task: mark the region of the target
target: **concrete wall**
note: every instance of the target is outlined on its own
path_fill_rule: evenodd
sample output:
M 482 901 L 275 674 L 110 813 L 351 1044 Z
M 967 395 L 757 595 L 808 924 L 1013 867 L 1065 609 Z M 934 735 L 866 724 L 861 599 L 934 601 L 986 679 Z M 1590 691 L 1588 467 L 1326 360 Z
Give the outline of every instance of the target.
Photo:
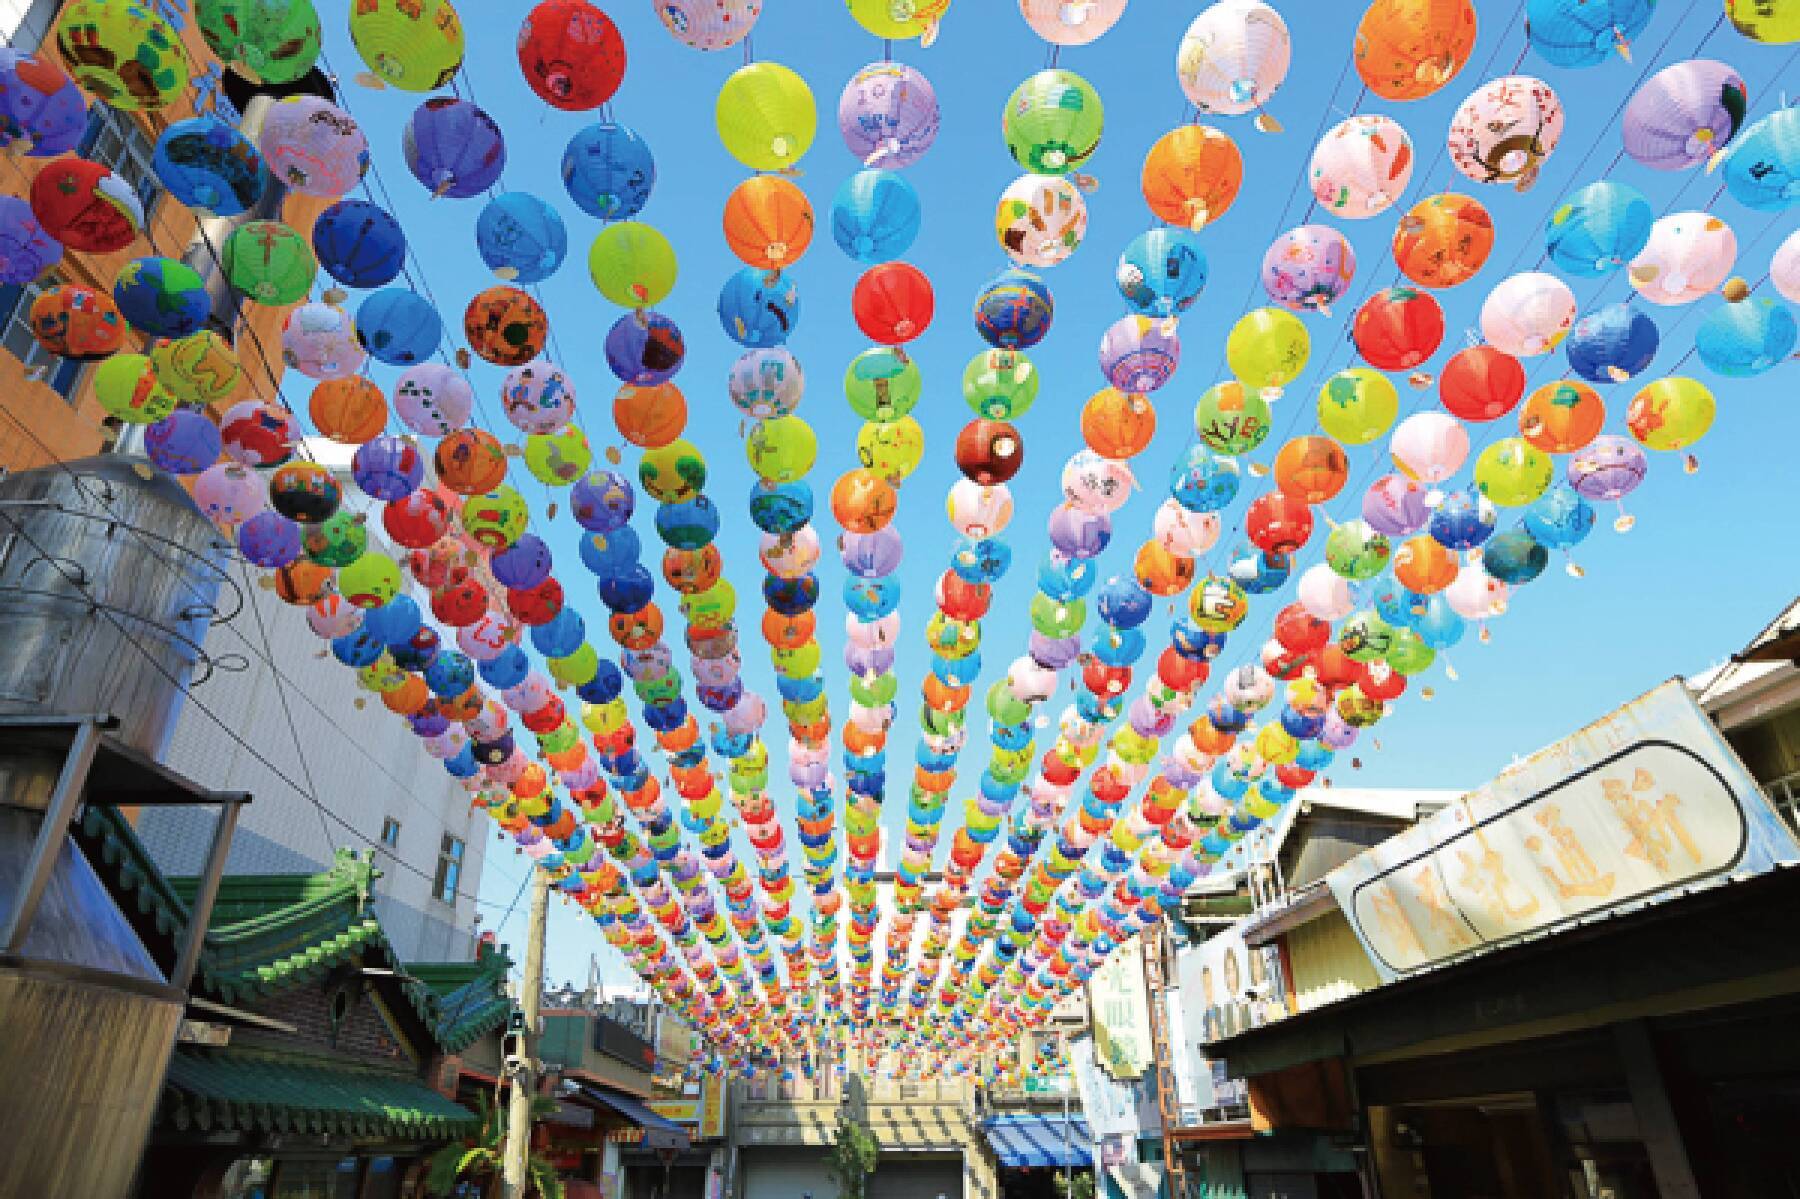
M 472 956 L 475 906 L 491 825 L 470 807 L 466 793 L 424 749 L 405 723 L 356 686 L 352 673 L 328 655 L 306 624 L 302 610 L 285 605 L 240 565 L 233 577 L 245 596 L 246 609 L 230 621 L 216 622 L 204 642 L 209 656 L 245 669 L 218 672 L 195 688 L 176 725 L 167 764 L 214 789 L 251 791 L 255 799 L 242 813 L 227 868 L 231 873 L 291 873 L 323 870 L 337 847 L 380 848 L 383 876 L 377 883 L 376 911 L 404 961 L 458 960 Z M 197 873 L 215 814 L 194 808 L 145 811 L 138 830 L 161 868 L 172 874 Z M 441 839 L 447 831 L 465 843 L 462 877 L 454 904 L 440 901 L 432 894 Z M 391 816 L 401 824 L 396 848 L 379 845 L 384 819 Z M 224 733 L 202 707 L 224 719 L 249 748 Z M 228 595 L 220 601 L 228 614 L 234 603 Z

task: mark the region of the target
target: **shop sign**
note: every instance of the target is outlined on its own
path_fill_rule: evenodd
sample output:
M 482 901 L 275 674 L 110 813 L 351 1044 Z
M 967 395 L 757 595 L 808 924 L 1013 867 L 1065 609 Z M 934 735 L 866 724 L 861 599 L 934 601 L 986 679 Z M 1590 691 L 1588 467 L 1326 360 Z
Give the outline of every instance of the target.
M 693 1127 L 695 1139 L 704 1140 L 723 1138 L 724 1132 L 724 1085 L 720 1080 L 708 1079 L 703 1085 L 699 1095 L 692 1098 L 651 1100 L 645 1104 L 650 1110 L 668 1120 Z
M 1117 1079 L 1130 1080 L 1142 1077 L 1154 1058 L 1148 1015 L 1148 998 L 1139 944 L 1134 938 L 1117 949 L 1092 975 L 1088 985 L 1096 1050 L 1101 1065 Z
M 1792 837 L 1753 780 L 1679 680 L 1673 680 L 1513 767 L 1420 824 L 1332 871 L 1326 881 L 1384 981 L 1569 924 L 1581 918 L 1660 902 L 1689 885 L 1728 873 L 1755 874 L 1800 857 Z

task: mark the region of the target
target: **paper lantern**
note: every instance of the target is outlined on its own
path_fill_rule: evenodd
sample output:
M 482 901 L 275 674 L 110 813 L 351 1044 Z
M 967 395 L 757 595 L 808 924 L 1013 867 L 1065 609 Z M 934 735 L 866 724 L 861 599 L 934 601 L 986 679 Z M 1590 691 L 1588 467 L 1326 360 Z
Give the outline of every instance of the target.
M 545 280 L 560 267 L 567 254 L 567 234 L 561 217 L 549 203 L 529 193 L 509 192 L 495 197 L 484 206 L 476 225 L 476 245 L 484 263 L 499 277 L 506 281 L 528 284 Z
M 314 95 L 291 95 L 276 102 L 266 113 L 258 141 L 268 172 L 290 189 L 305 194 L 338 200 L 359 182 L 369 167 L 368 141 L 352 117 L 341 108 Z
M 1730 65 L 1707 59 L 1692 59 L 1663 68 L 1636 90 L 1621 116 L 1621 137 L 1625 150 L 1635 161 L 1658 170 L 1685 170 L 1704 165 L 1730 142 L 1744 122 L 1750 98 L 1743 77 Z
M 346 199 L 337 202 L 324 209 L 315 220 L 312 229 L 312 245 L 319 265 L 337 281 L 349 287 L 364 288 L 380 287 L 392 281 L 401 273 L 406 261 L 407 241 L 399 222 L 384 209 L 368 201 Z
M 1448 144 L 1451 161 L 1459 172 L 1479 183 L 1508 183 L 1521 192 L 1531 189 L 1543 165 L 1560 140 L 1564 122 L 1563 104 L 1549 84 L 1530 76 L 1508 75 L 1485 82 L 1461 104 L 1451 119 Z
M 831 210 L 831 232 L 841 251 L 860 262 L 875 263 L 899 258 L 911 246 L 919 231 L 921 212 L 917 192 L 901 175 L 891 170 L 863 170 L 847 178 L 835 194 Z
M 451 491 L 466 496 L 484 493 L 500 485 L 506 475 L 507 459 L 503 448 L 495 437 L 483 430 L 460 429 L 443 438 L 438 444 L 433 457 L 434 471 L 439 482 Z
M 1482 306 L 1480 318 L 1482 334 L 1492 346 L 1518 357 L 1529 357 L 1548 353 L 1563 341 L 1574 323 L 1577 308 L 1572 290 L 1557 277 L 1541 272 L 1526 272 L 1506 278 L 1491 291 Z
M 410 92 L 432 92 L 448 84 L 462 64 L 466 40 L 459 16 L 449 0 L 356 0 L 348 20 L 354 48 L 366 66 L 389 85 Z
M 1706 212 L 1680 212 L 1658 218 L 1651 227 L 1649 238 L 1638 255 L 1629 262 L 1628 272 L 1632 285 L 1643 298 L 1655 304 L 1671 305 L 1686 304 L 1721 288 L 1735 263 L 1738 249 L 1737 237 L 1726 222 Z
M 534 298 L 520 289 L 508 286 L 496 286 L 477 294 L 465 309 L 464 332 L 472 351 L 486 361 L 503 366 L 521 366 L 542 354 L 548 336 L 548 317 Z
M 322 381 L 313 390 L 308 402 L 309 415 L 321 434 L 333 440 L 348 444 L 359 445 L 380 434 L 385 427 L 388 416 L 388 403 L 380 388 L 368 379 L 355 375 Z
M 1314 310 L 1329 313 L 1330 306 L 1348 290 L 1356 269 L 1356 258 L 1349 239 L 1333 227 L 1321 225 L 1303 225 L 1280 234 L 1266 251 L 1262 261 L 1261 282 L 1270 299 L 1293 311 Z
M 242 366 L 230 342 L 209 328 L 183 338 L 158 340 L 151 348 L 150 356 L 160 383 L 184 403 L 210 406 L 228 398 L 244 380 Z
M 654 160 L 646 142 L 633 130 L 613 122 L 601 122 L 578 131 L 567 144 L 561 164 L 562 179 L 571 198 L 582 211 L 604 220 L 623 220 L 635 216 L 647 202 L 656 178 Z
M 1613 58 L 1616 54 L 1629 60 L 1630 41 L 1648 25 L 1656 0 L 1528 0 L 1525 7 L 1527 36 L 1530 46 L 1553 65 L 1568 68 L 1596 66 Z
M 178 34 L 161 12 L 151 5 L 119 0 L 76 0 L 63 6 L 56 22 L 55 37 L 58 49 L 74 80 L 84 91 L 116 109 L 127 111 L 157 111 L 172 103 L 190 82 L 190 66 Z
M 145 453 L 157 467 L 172 474 L 184 476 L 197 475 L 215 463 L 220 456 L 222 445 L 219 427 L 208 414 L 194 410 L 179 408 L 147 428 L 145 435 Z
M 383 288 L 366 297 L 356 311 L 355 330 L 358 341 L 371 356 L 389 365 L 408 366 L 424 361 L 436 353 L 443 337 L 442 319 L 430 302 L 408 288 Z
M 1582 277 L 1599 277 L 1614 271 L 1641 252 L 1649 240 L 1656 212 L 1642 191 L 1615 180 L 1603 179 L 1577 190 L 1551 211 L 1545 234 L 1547 251 L 1552 262 L 1564 271 Z
M 930 324 L 934 308 L 934 298 L 929 280 L 916 268 L 903 262 L 890 262 L 871 268 L 859 277 L 852 294 L 852 312 L 859 328 L 873 340 L 888 345 L 903 344 L 921 335 Z
M 258 220 L 242 224 L 226 238 L 220 252 L 220 266 L 229 282 L 254 302 L 271 306 L 292 304 L 308 295 L 317 273 L 317 261 L 305 237 L 280 221 Z
M 212 306 L 204 282 L 196 271 L 184 264 L 167 258 L 148 257 L 133 260 L 120 269 L 113 286 L 113 299 L 119 311 L 133 328 L 150 335 L 171 338 L 186 337 L 202 328 Z
M 1410 137 L 1399 123 L 1383 115 L 1360 115 L 1345 119 L 1327 132 L 1314 149 L 1310 169 L 1311 188 L 1318 203 L 1328 211 L 1341 216 L 1360 219 L 1380 214 L 1399 200 L 1411 178 L 1415 159 Z
M 168 417 L 177 407 L 177 399 L 158 382 L 151 360 L 142 354 L 116 354 L 99 364 L 94 370 L 93 383 L 95 399 L 108 415 L 128 424 L 150 424 Z
M 762 10 L 762 0 L 656 0 L 655 11 L 667 30 L 685 45 L 705 51 L 718 50 L 735 45 L 750 34 Z
M 126 322 L 109 294 L 76 284 L 60 283 L 44 289 L 33 302 L 29 317 L 32 334 L 46 351 L 59 357 L 85 361 L 103 358 L 121 349 L 126 332 Z M 16 204 L 24 203 L 8 196 Z
M 639 222 L 627 221 L 608 226 L 594 240 L 589 253 L 589 271 L 597 289 L 609 300 L 624 307 L 643 308 L 657 304 L 672 292 L 677 276 L 677 261 L 673 247 L 659 230 Z
M 569 423 L 576 410 L 576 392 L 570 379 L 561 369 L 546 360 L 528 362 L 510 371 L 503 382 L 501 393 L 504 416 L 514 427 L 528 434 L 554 434 Z
M 977 297 L 974 316 L 978 334 L 993 348 L 1010 352 L 1029 348 L 1041 342 L 1050 329 L 1054 313 L 1053 298 L 1048 288 L 1038 276 L 1024 270 L 1010 269 L 995 276 L 986 283 Z
M 423 102 L 414 112 L 403 130 L 402 143 L 404 158 L 412 175 L 436 197 L 466 198 L 483 193 L 498 180 L 507 162 L 505 144 L 500 128 L 486 112 L 470 102 L 436 96 Z
M 723 225 L 727 244 L 734 254 L 748 265 L 775 271 L 799 261 L 810 244 L 814 230 L 814 213 L 804 193 L 791 180 L 775 175 L 755 175 L 737 185 L 728 196 L 723 211 Z
M 937 26 L 949 6 L 950 0 L 911 0 L 900 6 L 889 0 L 846 0 L 850 14 L 857 23 L 874 36 L 888 40 L 909 40 L 917 38 L 927 45 L 935 38 Z
M 159 182 L 182 204 L 219 216 L 242 214 L 257 203 L 262 194 L 265 177 L 261 155 L 253 142 L 226 121 L 207 115 L 173 123 L 158 136 L 151 161 Z
M 439 438 L 468 424 L 474 401 L 473 388 L 462 374 L 445 363 L 425 362 L 404 371 L 393 388 L 395 410 L 401 421 L 412 431 Z
M 1196 231 L 1225 214 L 1235 199 L 1243 180 L 1243 162 L 1236 144 L 1227 135 L 1206 125 L 1184 125 L 1161 136 L 1145 157 L 1139 182 L 1146 202 L 1157 217 L 1177 227 Z
M 838 125 L 849 152 L 866 166 L 899 169 L 916 162 L 933 143 L 940 127 L 940 112 L 934 91 L 925 76 L 913 67 L 887 61 L 864 66 L 850 79 L 839 100 Z
M 1080 74 L 1053 67 L 1030 76 L 1013 91 L 1002 113 L 1002 133 L 1014 158 L 1024 170 L 1037 174 L 1062 175 L 1080 168 L 1096 151 L 1104 125 L 1103 107 L 1098 92 Z
M 812 93 L 802 77 L 790 69 L 775 62 L 756 62 L 737 69 L 721 87 L 715 108 L 715 122 L 722 143 L 733 158 L 754 171 L 780 171 L 797 164 L 809 148 L 816 132 L 817 113 Z
M 312 69 L 321 51 L 321 26 L 312 0 L 197 0 L 194 10 L 201 36 L 221 61 L 244 69 L 254 80 L 276 85 L 295 81 Z
M 136 193 L 124 179 L 104 165 L 68 155 L 44 166 L 31 183 L 31 209 L 44 230 L 70 250 L 108 254 L 125 248 L 138 238 L 144 227 L 144 211 Z
M 284 320 L 282 331 L 282 358 L 287 365 L 314 379 L 332 379 L 350 376 L 362 368 L 367 355 L 357 338 L 357 332 L 348 314 L 342 308 L 322 303 L 308 303 L 293 309 Z
M 586 0 L 542 0 L 527 14 L 518 34 L 517 51 L 521 69 L 531 90 L 552 107 L 569 112 L 594 109 L 613 97 L 621 83 L 626 64 L 626 49 L 615 23 L 600 9 Z
M 655 448 L 668 445 L 681 435 L 687 426 L 688 406 L 680 390 L 672 382 L 646 386 L 625 385 L 615 396 L 613 407 L 614 424 L 629 443 L 645 448 Z
M 1385 99 L 1399 101 L 1421 99 L 1441 89 L 1466 65 L 1476 42 L 1477 13 L 1473 0 L 1374 0 L 1359 22 L 1352 52 L 1358 74 L 1371 91 Z
M 1409 288 L 1387 288 L 1372 296 L 1359 308 L 1352 326 L 1352 335 L 1359 353 L 1371 366 L 1388 371 L 1408 370 L 1428 360 L 1441 345 L 1445 330 L 1445 318 L 1441 307 L 1430 293 Z
M 1605 423 L 1605 404 L 1596 390 L 1585 383 L 1566 380 L 1540 386 L 1528 398 L 1519 413 L 1519 427 L 1524 439 L 1536 448 L 1551 454 L 1567 454 L 1585 446 L 1599 434 Z
M 1394 262 L 1409 280 L 1426 288 L 1449 288 L 1466 281 L 1480 270 L 1491 252 L 1496 236 L 1491 214 L 1474 198 L 1443 192 L 1415 204 L 1397 224 L 1392 243 Z
M 75 82 L 47 56 L 10 52 L 0 56 L 0 149 L 36 157 L 51 157 L 75 150 L 88 124 L 87 100 Z
M 62 259 L 63 245 L 46 231 L 32 210 L 30 203 L 20 196 L 0 196 L 0 284 L 19 285 L 33 282 Z

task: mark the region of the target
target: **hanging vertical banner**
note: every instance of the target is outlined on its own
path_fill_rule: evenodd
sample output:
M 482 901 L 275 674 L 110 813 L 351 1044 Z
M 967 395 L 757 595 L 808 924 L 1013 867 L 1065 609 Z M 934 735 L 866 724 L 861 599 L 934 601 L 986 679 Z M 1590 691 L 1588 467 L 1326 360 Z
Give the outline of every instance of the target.
M 1071 1067 L 1084 1114 L 1097 1146 L 1109 1136 L 1121 1137 L 1128 1142 L 1134 1142 L 1139 1132 L 1137 1103 L 1132 1088 L 1114 1078 L 1100 1065 L 1094 1039 L 1084 1037 L 1072 1042 L 1070 1049 Z
M 1725 873 L 1760 873 L 1798 856 L 1794 838 L 1680 680 L 1673 680 L 1525 760 L 1429 819 L 1330 872 L 1327 883 L 1385 981 L 1593 914 L 1654 903 L 1683 887 Z
M 1093 974 L 1088 985 L 1095 1048 L 1101 1065 L 1116 1079 L 1131 1080 L 1141 1078 L 1153 1061 L 1153 1049 L 1148 1017 L 1148 995 L 1145 982 L 1139 942 L 1134 938 L 1118 948 Z

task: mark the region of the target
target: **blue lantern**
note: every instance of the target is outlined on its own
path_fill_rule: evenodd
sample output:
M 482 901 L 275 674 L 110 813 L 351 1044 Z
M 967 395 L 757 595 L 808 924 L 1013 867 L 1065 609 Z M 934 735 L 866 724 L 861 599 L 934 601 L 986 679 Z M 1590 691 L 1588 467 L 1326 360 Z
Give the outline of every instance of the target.
M 740 345 L 750 348 L 778 346 L 784 343 L 796 328 L 800 310 L 798 288 L 791 278 L 752 267 L 745 267 L 728 278 L 720 293 L 717 309 L 721 324 L 727 335 Z
M 1565 342 L 1565 349 L 1571 368 L 1585 380 L 1602 384 L 1626 381 L 1648 367 L 1658 351 L 1660 334 L 1652 318 L 1626 304 L 1613 304 L 1590 312 L 1577 320 Z
M 974 315 L 978 334 L 990 345 L 999 349 L 1018 350 L 1033 347 L 1047 335 L 1053 318 L 1054 305 L 1049 289 L 1037 275 L 1023 270 L 1009 269 L 997 275 L 984 285 L 976 300 Z
M 1139 235 L 1126 248 L 1118 262 L 1116 280 L 1120 292 L 1129 307 L 1137 314 L 1156 317 L 1171 317 L 1186 311 L 1197 302 L 1207 282 L 1208 266 L 1197 235 L 1187 229 L 1159 228 Z
M 1733 378 L 1751 377 L 1768 371 L 1794 353 L 1798 332 L 1794 315 L 1783 305 L 1771 299 L 1752 297 L 1724 304 L 1706 317 L 1696 331 L 1694 345 L 1701 362 L 1717 374 Z
M 568 144 L 562 159 L 562 178 L 573 202 L 588 214 L 604 220 L 625 220 L 639 213 L 648 201 L 656 174 L 653 157 L 646 142 L 630 128 L 613 122 L 600 122 L 578 131 Z
M 253 142 L 229 123 L 213 116 L 200 116 L 173 123 L 160 134 L 153 150 L 152 167 L 163 186 L 179 203 L 220 216 L 239 215 L 254 206 L 263 193 L 265 176 L 261 154 Z
M 443 321 L 430 302 L 407 288 L 385 288 L 368 296 L 357 310 L 355 324 L 356 337 L 370 355 L 387 364 L 401 366 L 415 365 L 428 359 L 436 352 L 443 337 Z
M 399 222 L 383 208 L 365 200 L 345 199 L 333 204 L 320 213 L 312 228 L 312 242 L 319 264 L 333 279 L 348 287 L 371 288 L 383 286 L 399 276 L 404 266 L 407 252 L 407 242 Z
M 477 249 L 488 268 L 501 278 L 517 284 L 536 283 L 551 276 L 565 261 L 568 247 L 567 233 L 561 217 L 551 205 L 538 197 L 527 193 L 509 192 L 498 196 L 488 202 L 479 216 L 476 227 Z
M 423 102 L 412 115 L 403 131 L 402 152 L 413 175 L 436 197 L 466 198 L 483 193 L 497 181 L 505 166 L 506 154 L 503 136 L 497 124 L 484 111 L 471 102 L 444 97 L 434 97 Z
M 846 255 L 862 263 L 876 264 L 903 256 L 918 234 L 921 218 L 920 200 L 913 186 L 898 172 L 868 168 L 852 175 L 838 188 L 831 209 L 831 229 L 834 240 Z
M 1657 214 L 1647 198 L 1638 188 L 1605 178 L 1578 190 L 1553 209 L 1546 226 L 1546 246 L 1551 262 L 1571 274 L 1591 278 L 1609 274 L 1636 256 L 1646 246 Z

